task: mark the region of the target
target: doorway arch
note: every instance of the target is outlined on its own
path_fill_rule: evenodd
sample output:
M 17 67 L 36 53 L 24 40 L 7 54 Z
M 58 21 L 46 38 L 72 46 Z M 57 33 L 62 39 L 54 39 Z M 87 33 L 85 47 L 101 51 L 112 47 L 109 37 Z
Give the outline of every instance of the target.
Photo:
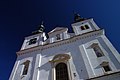
M 57 64 L 55 68 L 56 74 L 56 80 L 69 80 L 68 72 L 67 65 L 64 63 L 60 63 L 58 64 Z

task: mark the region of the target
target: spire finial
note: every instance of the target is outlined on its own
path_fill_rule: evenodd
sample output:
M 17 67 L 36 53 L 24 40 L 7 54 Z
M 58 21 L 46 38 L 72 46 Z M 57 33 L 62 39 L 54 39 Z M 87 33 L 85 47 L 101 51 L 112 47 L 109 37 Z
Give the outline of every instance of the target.
M 39 30 L 37 31 L 41 32 L 44 32 L 45 29 L 44 24 L 44 23 L 43 20 L 39 26 Z
M 82 18 L 79 14 L 74 12 L 74 22 L 78 22 L 86 20 L 84 19 L 86 18 Z
M 32 32 L 32 34 L 36 34 L 44 32 L 45 28 L 43 24 L 44 24 L 43 20 L 39 26 L 38 24 L 38 30 Z
M 41 24 L 42 26 L 44 23 L 44 21 L 42 21 Z

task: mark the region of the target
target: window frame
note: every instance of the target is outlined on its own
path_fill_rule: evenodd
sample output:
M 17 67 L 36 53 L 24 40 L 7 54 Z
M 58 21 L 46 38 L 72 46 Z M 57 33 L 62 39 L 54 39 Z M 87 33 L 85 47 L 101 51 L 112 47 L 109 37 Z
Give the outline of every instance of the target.
M 85 24 L 81 26 L 80 27 L 81 30 L 85 30 L 90 29 L 90 28 L 88 24 Z
M 37 38 L 35 38 L 37 37 L 33 38 L 28 41 L 28 45 L 32 45 L 37 43 Z
M 59 78 L 57 79 L 57 76 L 60 76 L 61 77 L 60 72 L 64 72 L 62 75 L 63 78 L 64 76 L 67 77 L 67 80 L 69 80 L 69 73 L 68 72 L 67 64 L 63 63 L 63 62 L 58 63 L 55 67 L 56 80 L 64 80 L 62 78 Z M 64 64 L 64 69 L 59 69 L 57 70 L 57 68 L 61 67 L 62 64 L 62 68 Z M 59 74 L 57 75 L 58 72 Z M 62 71 L 62 70 L 64 70 Z M 65 68 L 66 68 L 66 69 Z M 59 70 L 59 71 L 58 70 Z M 66 73 L 65 72 L 66 72 Z M 66 75 L 66 76 L 65 75 Z
M 25 76 L 26 75 L 28 74 L 29 69 L 30 65 L 30 61 L 28 60 L 27 60 L 22 64 L 23 66 L 21 75 Z M 27 66 L 27 72 L 23 72 L 25 71 L 25 67 Z
M 98 58 L 101 57 L 105 56 L 101 48 L 98 43 L 93 43 L 91 46 L 95 54 Z M 98 48 L 100 50 L 97 51 Z M 95 49 L 96 49 L 97 50 L 95 50 Z
M 87 29 L 91 28 L 86 24 L 87 25 L 84 25 L 86 29 Z
M 105 72 L 108 72 L 112 71 L 109 65 L 106 65 L 101 67 L 103 68 Z M 110 70 L 106 70 L 105 68 L 106 67 Z
M 82 29 L 80 30 L 85 30 L 85 27 L 83 26 L 79 27 Z
M 107 73 L 112 72 L 112 68 L 110 67 L 109 62 L 104 61 L 99 65 L 101 66 L 104 73 Z M 108 66 L 109 70 L 107 71 L 105 70 L 105 66 Z
M 65 63 L 67 67 L 68 71 L 67 69 L 68 73 L 69 80 L 74 80 L 72 79 L 73 77 L 72 73 L 71 75 L 71 70 L 69 61 L 70 57 L 68 54 L 59 54 L 55 56 L 54 56 L 52 60 L 48 61 L 51 63 L 52 71 L 52 79 L 50 80 L 56 80 L 56 73 L 55 66 L 60 63 Z M 66 57 L 62 59 L 61 60 L 62 57 Z M 59 60 L 59 58 L 60 58 L 60 59 Z
M 56 40 L 61 40 L 61 35 L 59 34 L 56 35 Z

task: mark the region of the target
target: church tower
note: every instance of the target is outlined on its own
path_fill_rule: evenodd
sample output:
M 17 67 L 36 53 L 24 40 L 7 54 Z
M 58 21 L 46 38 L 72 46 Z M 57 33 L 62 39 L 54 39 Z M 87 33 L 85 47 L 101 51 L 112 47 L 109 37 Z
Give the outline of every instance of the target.
M 110 42 L 105 35 L 105 31 L 97 26 L 93 19 L 89 19 L 81 18 L 79 14 L 75 14 L 74 21 L 71 25 L 73 29 L 74 33 L 68 33 L 68 28 L 62 27 L 57 27 L 48 33 L 48 38 L 44 32 L 44 28 L 43 24 L 41 24 L 38 30 L 33 32 L 32 36 L 25 37 L 25 39 L 22 46 L 20 51 L 17 52 L 17 59 L 16 61 L 10 77 L 9 80 L 119 80 L 120 78 L 120 55 Z

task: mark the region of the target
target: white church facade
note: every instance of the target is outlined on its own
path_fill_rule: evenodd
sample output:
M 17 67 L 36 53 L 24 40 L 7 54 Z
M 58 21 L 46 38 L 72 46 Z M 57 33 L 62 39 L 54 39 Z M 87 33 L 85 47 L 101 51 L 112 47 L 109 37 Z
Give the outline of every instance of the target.
M 77 14 L 76 13 L 74 23 L 72 24 L 71 25 L 73 29 L 74 33 L 68 33 L 68 28 L 61 27 L 57 27 L 48 33 L 49 38 L 48 36 L 47 38 L 45 31 L 44 33 L 44 27 L 42 24 L 39 29 L 39 30 L 33 32 L 33 35 L 27 37 L 26 36 L 20 51 L 17 52 L 17 59 L 14 66 L 10 76 L 9 80 L 120 80 L 120 55 L 118 52 L 107 38 L 105 35 L 105 33 L 104 29 L 100 29 L 93 20 L 94 19 L 86 19 L 82 18 Z

